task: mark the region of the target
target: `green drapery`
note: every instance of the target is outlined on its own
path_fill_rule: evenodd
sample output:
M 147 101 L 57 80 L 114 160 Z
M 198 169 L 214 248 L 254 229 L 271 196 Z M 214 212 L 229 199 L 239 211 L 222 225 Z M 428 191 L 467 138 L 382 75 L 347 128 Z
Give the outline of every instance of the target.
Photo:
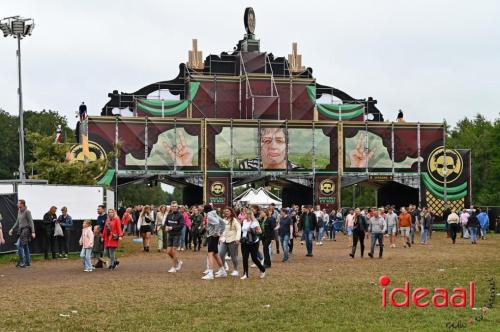
M 189 88 L 189 94 L 188 99 L 182 100 L 169 100 L 147 99 L 137 99 L 137 108 L 142 111 L 150 115 L 155 116 L 171 116 L 179 113 L 185 110 L 194 99 L 199 89 L 200 82 L 191 82 Z
M 316 106 L 318 111 L 325 116 L 332 119 L 337 120 L 349 120 L 358 117 L 364 113 L 364 106 L 359 104 L 321 104 L 316 102 L 316 86 L 307 86 L 307 92 L 310 99 Z
M 113 179 L 115 174 L 115 170 L 113 169 L 108 169 L 104 176 L 99 180 L 97 184 L 99 185 L 108 186 L 110 185 Z
M 444 194 L 445 190 L 444 187 L 434 183 L 430 177 L 427 173 L 422 173 L 422 179 L 427 189 L 435 196 L 441 199 L 445 200 Z M 453 201 L 461 199 L 467 195 L 467 181 L 462 184 L 454 187 L 447 187 L 446 190 L 447 193 L 446 198 L 448 200 Z

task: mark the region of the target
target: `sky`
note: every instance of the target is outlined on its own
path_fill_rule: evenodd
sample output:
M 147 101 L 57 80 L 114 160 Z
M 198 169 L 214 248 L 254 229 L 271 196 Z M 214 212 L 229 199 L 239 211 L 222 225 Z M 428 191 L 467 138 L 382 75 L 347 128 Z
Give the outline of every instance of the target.
M 192 38 L 196 38 L 204 56 L 232 50 L 244 33 L 243 14 L 245 7 L 252 6 L 256 14 L 256 34 L 261 42 L 261 49 L 280 57 L 291 53 L 291 42 L 297 42 L 304 66 L 311 67 L 318 83 L 336 87 L 356 98 L 374 97 L 386 119 L 395 120 L 398 109 L 404 109 L 406 121 L 440 122 L 444 119 L 452 125 L 461 119 L 481 113 L 491 120 L 499 118 L 500 74 L 500 1 L 442 1 L 438 0 L 404 1 L 372 0 L 360 1 L 215 1 L 91 0 L 79 1 L 31 0 L 0 1 L 0 18 L 16 15 L 34 18 L 36 25 L 32 35 L 22 41 L 23 87 L 25 110 L 54 109 L 67 116 L 71 127 L 76 123 L 75 113 L 81 101 L 85 101 L 90 115 L 97 115 L 108 100 L 107 94 L 113 90 L 132 92 L 152 82 L 172 79 L 177 75 L 179 63 L 186 62 Z M 18 113 L 16 39 L 0 37 L 0 107 L 13 114 Z

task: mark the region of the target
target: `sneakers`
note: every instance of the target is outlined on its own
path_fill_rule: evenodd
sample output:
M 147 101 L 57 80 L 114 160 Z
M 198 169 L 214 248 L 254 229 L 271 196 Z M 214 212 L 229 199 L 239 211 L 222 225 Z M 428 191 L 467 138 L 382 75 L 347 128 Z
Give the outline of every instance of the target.
M 206 274 L 206 275 L 201 278 L 203 280 L 212 280 L 214 279 L 214 275 L 212 271 L 210 271 L 210 272 Z
M 68 259 L 68 254 L 64 254 L 63 260 L 64 258 L 65 260 Z
M 230 274 L 230 275 L 234 277 L 235 277 L 239 276 L 239 272 L 235 270 Z
M 227 262 L 224 262 L 224 268 L 225 270 L 229 270 L 229 268 Z
M 227 277 L 227 274 L 225 270 L 224 269 L 220 269 L 215 275 L 216 278 Z
M 260 277 L 261 279 L 265 278 L 266 274 L 265 272 L 261 272 Z
M 231 257 L 230 256 L 226 256 L 225 259 L 225 261 L 227 261 L 231 260 Z
M 175 267 L 176 271 L 180 271 L 181 267 L 182 267 L 183 261 L 179 260 L 178 263 L 179 264 Z
M 316 242 L 316 245 L 320 245 L 320 242 Z
M 93 271 L 92 268 L 90 269 L 84 269 L 84 272 L 92 272 Z
M 170 273 L 176 273 L 177 271 L 178 270 L 174 267 L 172 267 L 167 271 Z
M 253 268 L 254 268 L 258 267 L 254 264 L 251 264 L 252 269 Z
M 320 243 L 319 241 L 319 245 L 322 246 L 323 244 L 322 240 Z
M 210 271 L 211 270 L 207 269 L 201 273 L 205 274 L 204 275 L 208 274 Z
M 243 280 L 248 279 L 248 276 L 245 274 L 239 279 Z

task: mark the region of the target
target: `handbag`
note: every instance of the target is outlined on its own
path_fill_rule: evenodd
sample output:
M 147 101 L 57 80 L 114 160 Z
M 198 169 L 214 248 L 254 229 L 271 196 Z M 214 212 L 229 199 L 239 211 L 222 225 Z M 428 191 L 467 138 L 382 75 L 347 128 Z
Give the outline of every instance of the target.
M 62 228 L 59 223 L 57 223 L 55 224 L 54 233 L 54 237 L 63 237 L 64 235 Z

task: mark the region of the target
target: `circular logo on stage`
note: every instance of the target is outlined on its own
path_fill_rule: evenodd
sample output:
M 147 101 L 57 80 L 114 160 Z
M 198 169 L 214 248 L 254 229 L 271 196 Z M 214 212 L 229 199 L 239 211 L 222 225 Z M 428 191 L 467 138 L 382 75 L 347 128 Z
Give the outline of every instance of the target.
M 93 162 L 91 161 L 105 160 L 107 159 L 107 155 L 104 149 L 98 144 L 89 140 L 88 145 L 88 153 L 83 144 L 79 144 L 73 145 L 70 149 L 67 154 L 67 159 L 71 162 L 84 162 L 86 157 L 88 161 Z M 96 179 L 102 176 L 106 170 L 106 167 L 103 167 L 102 171 L 99 175 L 95 177 Z
M 254 11 L 252 7 L 249 7 L 245 9 L 244 18 L 244 22 L 246 30 L 248 34 L 254 34 L 255 30 L 255 25 L 256 21 L 255 19 L 255 15 Z
M 436 181 L 440 183 L 444 183 L 444 179 L 446 175 L 446 182 L 451 183 L 458 179 L 462 173 L 463 169 L 463 160 L 461 155 L 455 150 L 450 149 L 446 149 L 446 154 L 442 146 L 441 146 L 433 150 L 430 155 L 427 162 L 427 168 L 430 176 Z
M 217 182 L 212 183 L 210 190 L 211 190 L 212 195 L 217 196 L 222 196 L 225 192 L 225 187 L 223 183 L 219 181 L 215 181 Z
M 320 191 L 323 195 L 328 196 L 330 196 L 334 194 L 335 190 L 335 186 L 334 182 L 330 179 L 326 179 L 320 182 Z

